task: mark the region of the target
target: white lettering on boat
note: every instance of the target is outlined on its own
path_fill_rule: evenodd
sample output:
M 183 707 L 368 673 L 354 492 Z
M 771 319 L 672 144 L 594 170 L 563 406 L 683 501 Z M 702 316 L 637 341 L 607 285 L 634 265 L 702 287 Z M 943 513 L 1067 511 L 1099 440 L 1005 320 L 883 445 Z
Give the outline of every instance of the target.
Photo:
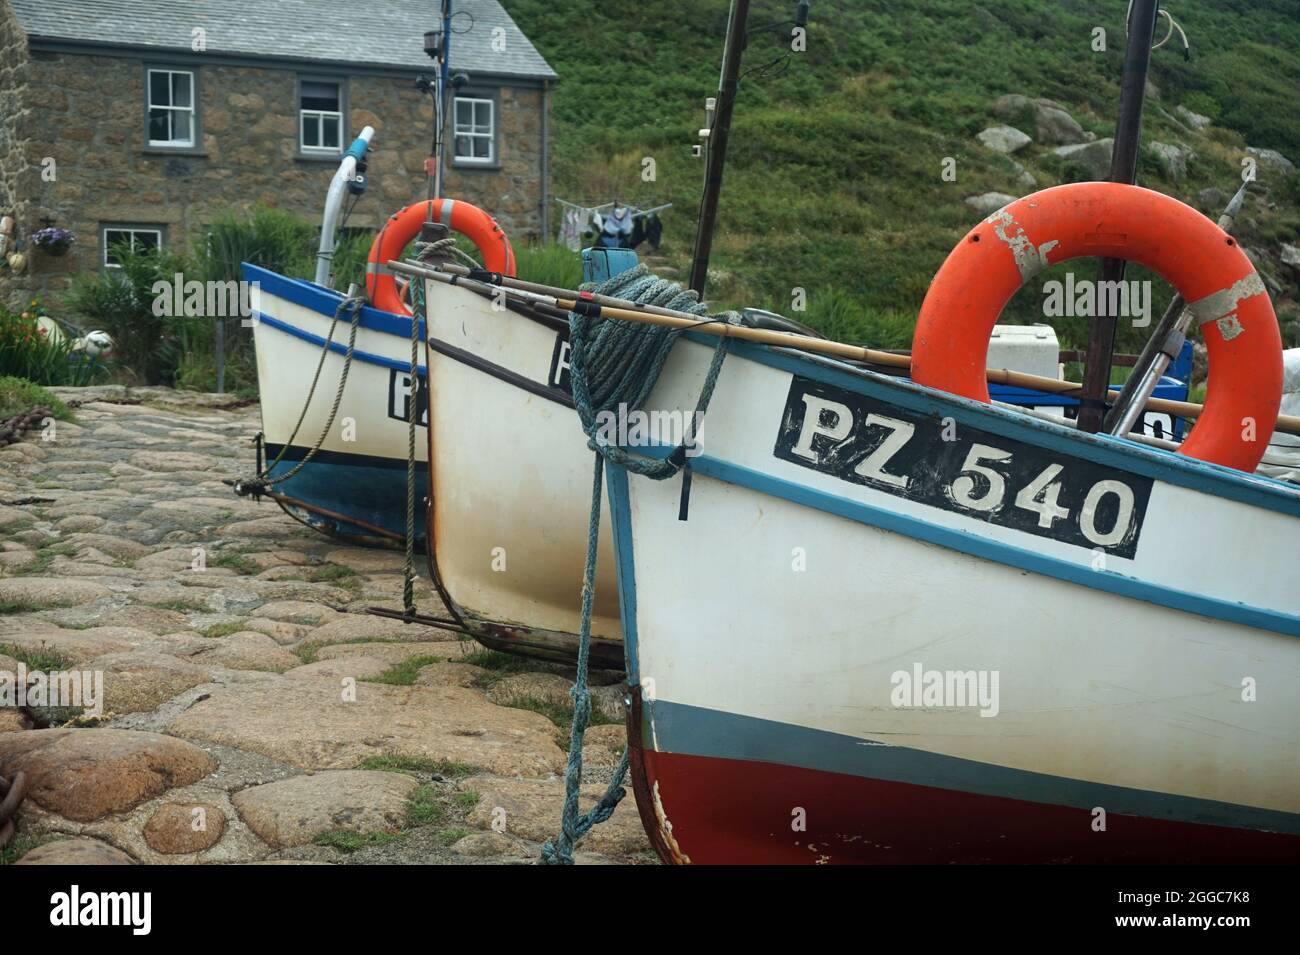
M 796 377 L 792 382 L 774 450 L 776 458 L 913 501 L 1038 536 L 1128 559 L 1134 556 L 1153 480 L 1048 449 L 1031 442 L 967 426 L 946 430 L 932 417 L 837 387 Z

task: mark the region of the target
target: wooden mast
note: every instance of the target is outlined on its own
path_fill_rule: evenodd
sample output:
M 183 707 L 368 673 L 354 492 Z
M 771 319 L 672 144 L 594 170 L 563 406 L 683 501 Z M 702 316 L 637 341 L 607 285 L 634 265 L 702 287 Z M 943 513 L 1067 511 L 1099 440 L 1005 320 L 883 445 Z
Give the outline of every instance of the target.
M 1141 134 L 1142 112 L 1159 0 L 1133 0 L 1130 13 L 1119 113 L 1111 159 L 1109 180 L 1134 185 Z M 1105 306 L 1100 306 L 1091 319 L 1089 344 L 1087 349 L 1078 417 L 1079 430 L 1096 433 L 1102 426 L 1105 398 L 1108 393 L 1117 317 L 1106 314 Z M 1124 278 L 1127 263 L 1121 259 L 1102 259 L 1099 281 L 1116 283 Z
M 689 284 L 703 299 L 724 169 L 732 115 L 737 92 L 741 61 L 746 41 L 746 31 L 749 12 L 749 0 L 732 0 L 715 116 L 708 139 L 706 176 L 695 240 Z

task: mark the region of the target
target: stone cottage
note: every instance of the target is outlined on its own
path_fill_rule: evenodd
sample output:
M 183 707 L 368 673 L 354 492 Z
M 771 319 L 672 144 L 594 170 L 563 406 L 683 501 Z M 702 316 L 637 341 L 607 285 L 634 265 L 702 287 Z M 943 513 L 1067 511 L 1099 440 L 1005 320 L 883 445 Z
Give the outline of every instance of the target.
M 76 271 L 113 267 L 111 245 L 181 247 L 222 212 L 264 203 L 319 221 L 328 184 L 343 151 L 367 123 L 376 130 L 369 159 L 369 190 L 349 217 L 348 228 L 374 229 L 391 213 L 427 194 L 427 161 L 433 137 L 433 101 L 416 80 L 434 75 L 434 63 L 424 52 L 424 33 L 442 26 L 433 0 L 372 0 L 352 6 L 332 0 L 0 0 L 0 216 L 14 220 L 9 245 L 28 253 L 24 272 L 0 266 L 0 301 L 64 290 Z M 557 76 L 496 0 L 453 0 L 451 72 L 464 75 L 448 112 L 445 194 L 474 202 L 494 214 L 516 242 L 548 233 L 550 88 Z M 31 247 L 27 237 L 47 224 L 73 230 L 77 240 L 67 256 L 53 257 Z

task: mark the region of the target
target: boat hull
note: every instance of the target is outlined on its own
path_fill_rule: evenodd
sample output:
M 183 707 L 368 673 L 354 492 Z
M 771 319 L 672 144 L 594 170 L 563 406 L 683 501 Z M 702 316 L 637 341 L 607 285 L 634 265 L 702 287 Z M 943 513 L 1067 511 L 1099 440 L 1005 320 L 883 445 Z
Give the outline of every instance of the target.
M 405 417 L 410 396 L 410 318 L 366 308 L 362 312 L 353 357 L 335 421 L 314 457 L 294 475 L 271 489 L 287 512 L 323 533 L 357 543 L 400 546 L 406 532 L 408 426 Z M 313 396 L 312 380 L 342 296 L 327 289 L 245 265 L 245 279 L 260 285 L 254 329 L 263 430 L 269 476 L 285 475 L 305 458 L 325 428 L 345 363 L 350 317 L 339 317 Z M 418 546 L 423 547 L 427 484 L 427 410 L 422 412 L 416 439 L 415 530 Z M 420 366 L 417 401 L 424 391 L 425 368 Z M 295 436 L 294 429 L 310 394 L 311 402 Z
M 426 287 L 429 321 L 431 507 L 429 515 L 430 568 L 448 608 L 487 646 L 568 662 L 577 658 L 580 602 L 595 459 L 580 428 L 564 378 L 567 324 L 531 319 L 494 308 L 491 300 L 465 289 L 430 281 Z M 624 659 L 607 504 L 602 511 L 597 596 L 592 626 L 592 661 L 597 666 L 622 670 Z
M 642 772 L 660 792 L 659 811 L 673 826 L 665 833 L 653 808 L 647 828 L 666 862 L 706 864 L 1034 864 L 1143 863 L 1155 860 L 1170 864 L 1294 863 L 1297 857 L 1296 836 L 1111 813 L 1104 834 L 1093 830 L 1090 810 L 752 760 L 650 752 Z M 806 828 L 792 829 L 792 806 L 806 812 Z M 717 793 L 746 794 L 726 804 Z
M 1300 593 L 1278 568 L 1300 529 L 1300 496 L 1279 484 L 947 396 L 915 385 L 755 346 L 738 346 L 724 368 L 693 467 L 688 519 L 680 522 L 681 481 L 654 482 L 608 467 L 630 681 L 639 687 L 634 768 L 642 819 L 666 860 L 715 862 L 1278 861 L 1300 859 Z M 679 343 L 647 405 L 657 409 L 693 408 L 712 348 L 704 340 Z

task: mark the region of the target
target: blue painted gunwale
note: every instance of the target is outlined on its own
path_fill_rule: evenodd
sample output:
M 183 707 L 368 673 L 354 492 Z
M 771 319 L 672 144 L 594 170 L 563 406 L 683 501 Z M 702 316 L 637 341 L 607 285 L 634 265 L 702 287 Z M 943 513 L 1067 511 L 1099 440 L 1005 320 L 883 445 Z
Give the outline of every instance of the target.
M 242 263 L 244 281 L 258 283 L 261 291 L 329 317 L 335 314 L 344 297 L 341 293 L 304 281 L 286 277 L 248 263 Z M 411 319 L 364 305 L 358 324 L 362 328 L 394 336 L 408 343 L 411 335 Z M 325 346 L 326 339 L 291 324 L 264 311 L 254 312 L 255 319 L 289 335 L 318 346 Z M 409 361 L 397 360 L 354 348 L 354 360 L 399 371 L 409 371 Z M 347 354 L 346 342 L 330 341 L 330 351 L 342 355 Z M 425 336 L 425 326 L 422 320 L 418 328 L 422 344 Z M 418 375 L 425 376 L 427 371 L 424 365 L 418 365 Z

